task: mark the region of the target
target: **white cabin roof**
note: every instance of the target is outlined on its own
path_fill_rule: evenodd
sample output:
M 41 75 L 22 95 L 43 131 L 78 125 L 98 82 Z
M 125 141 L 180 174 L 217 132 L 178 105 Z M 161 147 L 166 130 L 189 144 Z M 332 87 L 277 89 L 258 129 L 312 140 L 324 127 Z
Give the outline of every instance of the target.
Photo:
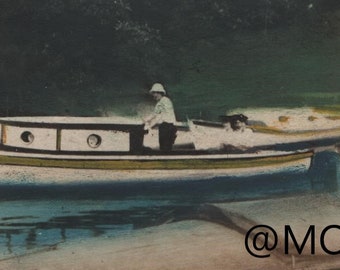
M 18 117 L 6 117 L 0 118 L 0 120 L 7 121 L 13 121 L 33 123 L 43 123 L 64 124 L 113 124 L 142 125 L 143 123 L 142 119 L 131 117 L 112 116 L 108 117 L 81 117 L 59 116 L 22 116 Z

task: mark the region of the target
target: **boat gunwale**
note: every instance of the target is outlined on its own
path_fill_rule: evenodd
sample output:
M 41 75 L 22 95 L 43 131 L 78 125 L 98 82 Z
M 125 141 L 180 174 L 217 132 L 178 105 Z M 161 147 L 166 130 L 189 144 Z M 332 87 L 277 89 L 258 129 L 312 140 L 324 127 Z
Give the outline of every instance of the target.
M 312 151 L 307 151 L 303 152 L 299 152 L 268 156 L 252 157 L 243 157 L 231 158 L 228 156 L 217 158 L 207 158 L 207 157 L 179 159 L 175 157 L 171 158 L 167 157 L 163 159 L 157 159 L 154 157 L 147 159 L 77 159 L 67 158 L 69 159 L 59 159 L 54 157 L 10 156 L 0 153 L 0 165 L 14 165 L 23 166 L 46 167 L 72 168 L 81 169 L 98 169 L 121 170 L 138 170 L 159 169 L 161 170 L 170 169 L 238 169 L 255 167 L 279 165 L 305 159 L 312 159 L 314 152 Z
M 0 125 L 19 127 L 24 128 L 36 128 L 59 129 L 69 129 L 92 130 L 112 130 L 129 131 L 132 129 L 140 129 L 144 127 L 144 124 L 140 123 L 141 124 L 133 124 L 111 123 L 66 123 L 54 122 L 56 123 L 48 122 L 31 122 L 12 120 L 8 120 L 0 119 Z
M 65 158 L 72 157 L 72 159 L 83 157 L 87 157 L 90 159 L 108 158 L 121 159 L 128 159 L 132 157 L 136 159 L 150 158 L 161 159 L 186 159 L 190 158 L 193 159 L 206 158 L 211 159 L 215 158 L 219 159 L 221 158 L 236 159 L 255 158 L 273 156 L 286 156 L 305 153 L 309 152 L 314 153 L 314 149 L 303 149 L 291 151 L 263 149 L 256 149 L 256 151 L 230 152 L 223 150 L 175 150 L 168 152 L 163 152 L 159 150 L 147 150 L 139 152 L 127 151 L 79 151 L 57 150 L 50 150 L 26 148 L 11 146 L 0 144 L 0 154 L 5 153 L 19 155 L 23 154 L 27 156 L 31 154 L 36 156 L 40 155 L 49 156 L 56 158 Z
M 281 129 L 271 126 L 251 125 L 247 125 L 246 128 L 252 129 L 254 133 L 258 133 L 274 135 L 282 135 L 297 136 L 302 135 L 306 136 L 307 135 L 311 135 L 327 133 L 340 131 L 340 127 L 329 128 L 313 130 L 314 129 L 299 130 L 295 130 Z M 199 120 L 194 119 L 192 121 L 194 125 L 210 128 L 223 129 L 225 129 L 223 122 L 215 122 L 211 121 Z M 340 138 L 340 134 L 338 137 Z

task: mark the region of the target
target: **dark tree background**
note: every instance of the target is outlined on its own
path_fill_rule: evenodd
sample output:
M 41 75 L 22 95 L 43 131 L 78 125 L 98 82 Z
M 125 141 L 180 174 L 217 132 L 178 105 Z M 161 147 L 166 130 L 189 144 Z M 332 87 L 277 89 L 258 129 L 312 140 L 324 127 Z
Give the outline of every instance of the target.
M 319 36 L 335 36 L 339 34 L 339 19 L 340 1 L 336 0 L 166 0 L 1 0 L 0 7 L 0 89 L 2 104 L 0 111 L 1 115 L 52 114 L 65 114 L 94 115 L 101 105 L 109 103 L 108 99 L 115 97 L 122 99 L 128 96 L 135 95 L 143 97 L 143 92 L 135 89 L 147 89 L 154 81 L 160 81 L 166 84 L 180 84 L 183 68 L 182 57 L 194 42 L 218 38 L 228 40 L 232 34 L 250 31 L 263 35 L 267 32 L 284 27 L 296 26 L 303 35 L 318 32 Z M 85 112 L 78 108 L 86 108 Z

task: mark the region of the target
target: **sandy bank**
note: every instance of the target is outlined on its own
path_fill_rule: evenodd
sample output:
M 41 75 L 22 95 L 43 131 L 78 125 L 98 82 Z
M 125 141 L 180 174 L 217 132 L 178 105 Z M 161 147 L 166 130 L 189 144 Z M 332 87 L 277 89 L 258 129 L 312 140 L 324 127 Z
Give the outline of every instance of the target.
M 21 269 L 25 270 L 42 269 L 123 269 L 149 269 L 242 269 L 261 269 L 273 267 L 280 270 L 275 258 L 264 261 L 253 258 L 246 253 L 243 246 L 243 236 L 238 233 L 223 226 L 203 221 L 185 221 L 141 230 L 126 237 L 117 239 L 105 238 L 81 242 L 60 244 L 56 249 L 11 259 L 0 262 L 0 269 Z
M 331 224 L 340 224 L 340 201 L 337 194 L 312 194 L 303 196 L 275 199 L 228 203 L 204 206 L 193 216 L 194 220 L 185 220 L 146 229 L 137 230 L 128 235 L 115 238 L 98 238 L 85 241 L 71 242 L 60 244 L 54 248 L 28 255 L 0 261 L 0 269 L 21 269 L 25 270 L 42 269 L 139 269 L 221 269 L 225 270 L 232 269 L 333 269 L 340 266 L 340 255 L 334 256 L 326 254 L 320 246 L 319 239 L 322 229 Z M 272 252 L 270 257 L 260 259 L 249 255 L 245 248 L 245 237 L 247 230 L 257 224 L 265 224 L 273 227 L 277 232 L 279 239 L 277 249 Z M 315 255 L 310 254 L 311 241 L 307 241 L 303 253 L 299 256 L 291 244 L 289 255 L 284 255 L 283 248 L 284 225 L 290 225 L 300 245 L 310 225 L 315 225 Z M 330 250 L 340 250 L 340 230 L 329 230 L 325 239 L 327 246 Z

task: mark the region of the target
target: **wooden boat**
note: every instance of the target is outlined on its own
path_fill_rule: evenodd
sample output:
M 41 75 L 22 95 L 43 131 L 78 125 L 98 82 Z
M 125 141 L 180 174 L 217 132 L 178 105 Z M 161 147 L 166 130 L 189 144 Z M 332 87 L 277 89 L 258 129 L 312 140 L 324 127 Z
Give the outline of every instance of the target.
M 327 149 L 334 150 L 340 142 L 340 107 L 318 108 L 303 107 L 301 108 L 260 108 L 230 111 L 228 115 L 220 116 L 220 122 L 212 122 L 201 120 L 193 120 L 188 122 L 191 130 L 194 143 L 197 149 L 210 147 L 211 148 L 217 148 L 221 145 L 230 145 L 245 149 L 264 149 L 292 151 L 304 149 L 312 149 L 316 151 Z M 216 142 L 210 142 L 203 139 L 207 136 L 212 136 L 216 138 Z M 235 121 L 243 122 L 244 124 L 235 129 Z
M 262 149 L 282 151 L 294 151 L 306 149 L 316 151 L 335 150 L 340 142 L 340 127 L 329 128 L 320 130 L 283 130 L 267 126 L 249 125 L 240 130 L 233 130 L 225 127 L 224 123 L 198 120 L 193 120 L 190 125 L 192 140 L 197 149 L 217 149 L 226 146 L 232 146 L 241 149 L 248 149 L 248 151 L 255 151 L 258 149 Z M 206 136 L 216 138 L 216 141 L 205 141 Z
M 192 149 L 176 149 L 170 153 L 163 153 L 154 149 L 146 148 L 143 143 L 144 135 L 144 126 L 142 122 L 134 119 L 103 117 L 8 117 L 0 119 L 1 134 L 0 139 L 0 164 L 1 182 L 57 182 L 132 180 L 172 180 L 212 178 L 218 176 L 239 176 L 257 174 L 263 174 L 283 171 L 296 172 L 306 171 L 309 167 L 313 155 L 313 151 L 262 151 L 238 153 L 232 153 L 223 150 L 215 151 L 200 151 Z

